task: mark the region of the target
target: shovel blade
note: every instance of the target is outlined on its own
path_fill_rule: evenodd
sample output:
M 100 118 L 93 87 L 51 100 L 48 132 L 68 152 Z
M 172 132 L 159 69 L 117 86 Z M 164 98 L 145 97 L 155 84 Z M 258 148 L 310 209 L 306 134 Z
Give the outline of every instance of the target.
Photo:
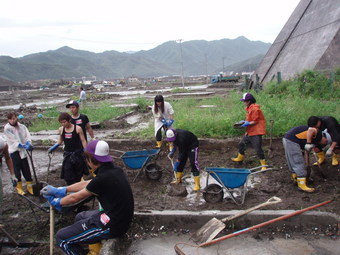
M 222 221 L 217 219 L 218 218 L 213 218 L 210 220 L 192 235 L 191 238 L 195 243 L 199 244 L 207 242 L 213 240 L 226 226 Z

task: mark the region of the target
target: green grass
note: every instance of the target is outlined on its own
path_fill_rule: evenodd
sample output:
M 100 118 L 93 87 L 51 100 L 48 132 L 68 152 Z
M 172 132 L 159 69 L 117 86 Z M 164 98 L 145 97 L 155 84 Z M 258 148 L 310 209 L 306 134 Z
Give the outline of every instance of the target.
M 278 84 L 272 82 L 266 85 L 265 90 L 260 92 L 250 91 L 255 97 L 262 110 L 267 122 L 267 134 L 269 134 L 270 124 L 270 120 L 274 120 L 274 124 L 273 135 L 278 137 L 283 135 L 290 129 L 295 126 L 307 124 L 307 120 L 311 115 L 320 116 L 325 116 L 330 115 L 340 120 L 340 108 L 339 103 L 340 93 L 339 70 L 336 74 L 336 80 L 331 87 L 328 78 L 323 76 L 319 73 L 305 71 L 295 79 Z M 244 103 L 240 101 L 243 93 L 234 91 L 230 93 L 227 97 L 217 96 L 205 99 L 188 98 L 176 100 L 169 100 L 175 111 L 175 118 L 174 127 L 189 130 L 199 137 L 222 138 L 240 136 L 244 134 L 245 129 L 234 129 L 233 124 L 238 121 L 244 120 L 246 115 Z M 131 110 L 131 109 L 112 108 L 108 103 L 101 103 L 94 108 L 90 107 L 82 109 L 81 112 L 87 115 L 91 121 L 101 121 L 113 118 Z M 57 120 L 58 112 L 54 108 L 45 112 L 43 116 L 50 117 L 55 117 L 55 121 L 49 121 L 42 119 L 35 120 L 34 125 L 30 127 L 30 131 L 36 131 L 46 129 L 56 129 L 60 126 Z M 154 129 L 152 113 L 150 112 L 149 127 L 127 135 L 130 136 L 150 139 L 154 137 Z M 133 100 L 129 100 L 129 103 L 137 103 L 140 112 L 145 112 L 148 105 L 152 105 L 153 101 L 142 97 Z M 205 108 L 201 108 L 200 105 L 214 105 L 218 107 Z
M 131 108 L 119 108 L 113 107 L 107 102 L 100 102 L 94 107 L 89 106 L 81 109 L 81 113 L 86 114 L 91 122 L 102 122 L 119 116 L 131 111 Z M 31 126 L 29 128 L 30 131 L 35 132 L 43 130 L 54 130 L 59 129 L 60 125 L 58 121 L 58 117 L 60 113 L 55 107 L 47 110 L 42 113 L 44 117 L 39 119 L 34 119 Z

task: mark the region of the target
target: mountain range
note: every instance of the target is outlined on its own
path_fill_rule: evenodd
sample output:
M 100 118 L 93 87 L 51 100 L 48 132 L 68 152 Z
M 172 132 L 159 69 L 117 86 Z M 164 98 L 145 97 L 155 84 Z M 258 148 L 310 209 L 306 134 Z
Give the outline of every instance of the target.
M 27 55 L 19 58 L 14 58 L 7 56 L 0 56 L 0 77 L 17 82 L 30 80 L 53 79 L 67 79 L 96 76 L 98 80 L 109 79 L 118 79 L 132 76 L 141 77 L 148 77 L 177 75 L 181 74 L 183 62 L 183 76 L 211 74 L 216 74 L 221 71 L 224 66 L 224 71 L 252 71 L 259 63 L 271 45 L 272 44 L 259 41 L 251 41 L 242 36 L 235 39 L 224 39 L 212 41 L 198 40 L 189 41 L 178 43 L 174 41 L 166 42 L 152 49 L 139 51 L 131 53 L 113 51 L 107 51 L 100 53 L 95 53 L 87 51 L 73 49 L 66 46 L 55 50 Z

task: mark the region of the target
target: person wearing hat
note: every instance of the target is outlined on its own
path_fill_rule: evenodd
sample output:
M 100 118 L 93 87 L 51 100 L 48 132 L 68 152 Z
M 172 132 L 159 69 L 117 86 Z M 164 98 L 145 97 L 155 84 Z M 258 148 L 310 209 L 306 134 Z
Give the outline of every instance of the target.
M 33 195 L 32 177 L 27 157 L 27 153 L 26 150 L 33 150 L 33 147 L 31 143 L 31 137 L 29 132 L 26 126 L 18 122 L 17 114 L 14 112 L 9 112 L 7 115 L 8 122 L 4 128 L 4 134 L 6 138 L 8 146 L 8 150 L 13 163 L 15 176 L 18 181 L 16 187 L 18 194 L 23 195 L 27 194 L 23 189 L 21 177 L 23 176 L 26 182 L 26 188 L 29 194 Z
M 239 144 L 239 152 L 237 158 L 231 158 L 232 161 L 237 162 L 242 162 L 245 157 L 245 151 L 248 144 L 251 144 L 256 151 L 257 155 L 260 159 L 260 163 L 263 167 L 262 166 L 262 170 L 267 170 L 266 165 L 267 165 L 262 147 L 262 136 L 266 134 L 266 121 L 264 116 L 260 108 L 260 105 L 256 104 L 256 100 L 252 94 L 248 93 L 245 93 L 240 101 L 243 101 L 246 107 L 246 119 L 243 123 L 241 127 L 246 129 L 245 135 Z
M 311 143 L 315 146 L 327 144 L 327 139 L 325 135 L 322 135 L 322 132 L 317 130 L 316 128 L 310 128 L 306 125 L 301 125 L 303 126 L 298 126 L 291 129 L 285 134 L 282 141 L 285 152 L 286 160 L 287 158 L 288 167 L 292 174 L 292 179 L 294 183 L 297 183 L 298 189 L 307 192 L 314 192 L 315 189 L 307 186 L 307 172 L 305 166 L 305 160 L 302 151 L 304 150 L 308 150 L 306 145 L 307 143 L 307 137 L 312 137 Z
M 2 158 L 4 157 L 11 176 L 11 180 L 14 187 L 16 187 L 17 183 L 17 179 L 15 176 L 14 172 L 14 168 L 13 163 L 8 150 L 8 145 L 7 145 L 5 140 L 0 136 L 0 214 L 1 212 L 2 204 L 3 200 L 3 196 L 2 179 Z
M 93 195 L 98 199 L 100 205 L 98 210 L 84 211 L 76 215 L 75 219 L 75 223 L 59 230 L 56 235 L 56 240 L 59 247 L 67 254 L 86 254 L 81 244 L 89 244 L 90 254 L 99 254 L 101 247 L 101 240 L 109 239 L 119 237 L 126 233 L 132 220 L 134 212 L 134 200 L 132 190 L 125 174 L 123 170 L 113 164 L 111 156 L 109 154 L 109 146 L 107 142 L 100 140 L 93 140 L 87 145 L 85 154 L 86 160 L 90 168 L 94 170 L 95 176 L 92 180 L 84 181 L 76 183 L 70 186 L 56 188 L 50 185 L 43 188 L 40 192 L 56 210 L 60 211 L 62 207 L 80 202 Z
M 61 178 L 65 180 L 68 186 L 69 185 L 80 181 L 83 175 L 88 175 L 89 173 L 85 160 L 83 156 L 83 152 L 87 144 L 81 127 L 77 125 L 71 123 L 72 117 L 68 113 L 64 112 L 59 115 L 58 121 L 60 122 L 61 126 L 58 131 L 59 135 L 58 142 L 48 149 L 48 152 L 51 153 L 59 147 L 63 143 L 65 144 L 64 149 L 62 168 L 61 174 Z
M 331 116 L 323 116 L 319 117 L 315 116 L 310 116 L 307 122 L 309 127 L 316 128 L 329 135 L 328 141 L 330 145 L 325 154 L 322 147 L 320 146 L 314 148 L 318 158 L 318 161 L 314 163 L 314 165 L 323 164 L 325 160 L 325 156 L 332 157 L 332 165 L 335 166 L 339 165 L 338 159 L 338 155 L 340 151 L 340 126 L 338 120 Z M 308 135 L 307 140 L 307 149 L 311 150 L 314 147 L 311 143 L 312 137 Z
M 172 130 L 174 129 L 168 129 L 166 132 L 166 140 L 173 143 L 173 147 L 169 154 L 170 159 L 171 157 L 172 159 L 177 148 L 178 150 L 178 156 L 177 160 L 174 164 L 173 170 L 175 171 L 176 175 L 176 179 L 173 183 L 181 183 L 181 179 L 183 174 L 183 172 L 187 159 L 189 158 L 191 166 L 191 170 L 194 177 L 194 186 L 193 191 L 197 191 L 200 190 L 200 186 L 199 165 L 198 158 L 199 142 L 196 136 L 191 132 L 186 130 L 178 129 Z
M 164 99 L 162 95 L 156 95 L 154 99 L 154 104 L 152 108 L 152 112 L 154 117 L 154 123 L 156 142 L 157 143 L 156 148 L 160 148 L 162 144 L 162 129 L 166 130 L 167 129 L 171 127 L 174 121 L 174 111 L 170 103 L 164 101 Z M 170 152 L 172 149 L 172 145 L 170 142 L 169 146 Z
M 66 108 L 69 108 L 72 115 L 71 123 L 79 126 L 82 128 L 85 139 L 87 142 L 87 131 L 91 137 L 92 141 L 94 138 L 94 133 L 89 121 L 87 115 L 79 113 L 79 105 L 77 101 L 73 101 L 72 99 L 66 106 Z

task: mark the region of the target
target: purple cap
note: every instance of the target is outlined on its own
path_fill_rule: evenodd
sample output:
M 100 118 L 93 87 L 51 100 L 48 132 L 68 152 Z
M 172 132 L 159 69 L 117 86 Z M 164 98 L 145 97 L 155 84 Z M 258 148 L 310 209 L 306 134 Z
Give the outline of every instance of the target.
M 244 93 L 243 96 L 243 98 L 239 100 L 242 101 L 248 101 L 254 99 L 253 95 L 249 93 Z
M 169 142 L 173 142 L 176 138 L 176 136 L 174 130 L 170 129 L 169 128 L 166 132 L 166 136 L 167 138 L 165 139 Z
M 110 155 L 109 154 L 109 146 L 107 142 L 100 140 L 94 140 L 89 142 L 86 148 L 86 152 L 87 152 L 94 156 L 94 158 L 100 162 L 104 163 L 107 162 L 112 162 L 112 159 Z
M 71 100 L 66 106 L 66 108 L 70 108 L 71 105 L 73 105 L 77 107 L 79 107 L 79 105 L 77 101 L 73 100 Z

